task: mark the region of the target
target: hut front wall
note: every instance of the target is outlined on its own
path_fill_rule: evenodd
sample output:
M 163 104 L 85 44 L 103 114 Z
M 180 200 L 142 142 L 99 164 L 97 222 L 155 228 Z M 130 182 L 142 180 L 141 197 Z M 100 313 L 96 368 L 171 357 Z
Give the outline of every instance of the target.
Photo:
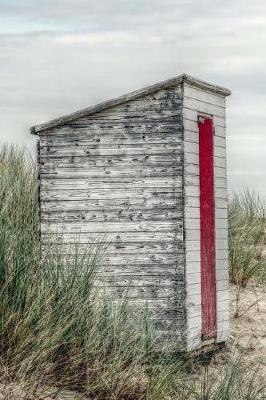
M 104 239 L 110 241 L 100 280 L 109 290 L 122 294 L 127 287 L 132 303 L 143 306 L 147 302 L 162 335 L 173 336 L 180 339 L 184 325 L 185 299 L 184 279 L 182 177 L 183 165 L 182 158 L 181 87 L 172 87 L 143 97 L 75 121 L 40 134 L 40 179 L 41 227 L 42 243 L 46 243 L 48 236 L 53 235 L 54 239 L 63 233 L 63 241 L 68 244 L 78 237 L 80 254 L 84 251 L 84 246 L 89 242 Z
M 187 338 L 187 346 L 189 350 L 202 346 L 201 337 L 202 322 L 201 317 L 201 280 L 200 227 L 200 199 L 199 166 L 199 140 L 198 115 L 204 115 L 212 118 L 214 127 L 214 189 L 215 211 L 215 239 L 216 261 L 216 304 L 217 326 L 217 342 L 222 342 L 228 339 L 229 317 L 229 291 L 228 266 L 227 186 L 226 161 L 225 114 L 225 97 L 184 84 L 183 114 L 184 134 L 184 160 L 185 164 L 184 179 L 184 188 L 185 208 L 184 212 L 186 263 L 186 282 Z

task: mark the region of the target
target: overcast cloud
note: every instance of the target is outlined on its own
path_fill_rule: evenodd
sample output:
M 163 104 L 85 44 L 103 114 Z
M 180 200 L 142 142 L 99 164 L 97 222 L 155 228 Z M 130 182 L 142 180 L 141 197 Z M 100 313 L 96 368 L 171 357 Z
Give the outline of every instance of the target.
M 266 38 L 266 0 L 222 0 L 136 0 L 132 1 L 114 0 L 96 1 L 86 0 L 0 0 L 0 135 L 3 141 L 11 141 L 32 147 L 34 140 L 29 133 L 29 126 L 95 103 L 174 76 L 183 72 L 232 89 L 232 97 L 227 99 L 228 151 L 228 173 L 230 189 L 237 189 L 244 183 L 266 195 Z

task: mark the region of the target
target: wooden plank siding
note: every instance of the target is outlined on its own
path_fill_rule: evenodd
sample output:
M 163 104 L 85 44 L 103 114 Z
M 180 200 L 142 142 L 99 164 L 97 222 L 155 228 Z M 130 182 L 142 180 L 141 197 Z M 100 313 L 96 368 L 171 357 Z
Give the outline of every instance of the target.
M 228 339 L 228 309 L 229 305 L 228 282 L 228 250 L 225 97 L 230 94 L 229 90 L 192 78 L 186 74 L 70 114 L 31 128 L 31 132 L 39 136 L 38 154 L 39 172 L 39 186 L 42 247 L 52 256 L 60 249 L 64 258 L 71 261 L 77 252 L 81 255 L 86 254 L 88 246 L 107 245 L 107 251 L 96 279 L 97 287 L 119 299 L 127 295 L 132 305 L 140 308 L 140 312 L 148 307 L 153 321 L 163 339 L 175 340 L 178 346 L 191 350 L 202 347 L 201 331 L 200 202 L 198 114 L 212 117 L 215 130 L 213 154 L 214 171 L 215 223 L 216 302 L 217 310 L 217 343 Z
M 99 278 L 99 284 L 121 297 L 128 291 L 132 303 L 141 306 L 149 305 L 156 325 L 164 337 L 170 335 L 181 340 L 185 323 L 185 295 L 183 233 L 183 184 L 182 173 L 183 167 L 182 148 L 182 96 L 181 85 L 174 87 L 168 87 L 102 111 L 67 122 L 63 125 L 44 131 L 40 136 L 40 176 L 41 232 L 43 245 L 60 246 L 70 260 L 71 258 L 70 244 L 77 240 L 80 254 L 86 252 L 86 243 L 97 243 L 100 239 L 109 243 L 107 254 L 102 264 L 103 272 Z
M 217 343 L 228 339 L 228 244 L 227 221 L 227 194 L 226 161 L 225 120 L 225 96 L 198 89 L 188 84 L 184 84 L 183 114 L 184 136 L 184 196 L 185 200 L 184 211 L 186 270 L 186 301 L 187 323 L 187 347 L 190 351 L 201 346 L 201 329 L 202 325 L 201 316 L 201 290 L 200 267 L 200 214 L 199 191 L 199 148 L 198 115 L 205 115 L 212 118 L 215 130 L 214 143 L 214 185 L 215 207 L 215 221 L 216 231 L 215 235 L 216 257 L 216 287 L 217 293 L 216 297 L 217 317 Z

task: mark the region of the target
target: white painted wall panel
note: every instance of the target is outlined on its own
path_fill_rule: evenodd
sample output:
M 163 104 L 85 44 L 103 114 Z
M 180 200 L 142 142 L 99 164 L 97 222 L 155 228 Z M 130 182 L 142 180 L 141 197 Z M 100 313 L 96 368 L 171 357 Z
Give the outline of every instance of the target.
M 191 99 L 196 99 L 201 101 L 201 102 L 213 105 L 216 105 L 224 108 L 225 106 L 225 100 L 224 96 L 211 93 L 191 86 L 192 85 L 185 84 L 184 89 L 184 96 L 187 97 Z
M 187 326 L 188 330 L 187 345 L 190 350 L 201 346 L 201 305 L 200 264 L 200 230 L 199 179 L 199 152 L 198 115 L 202 114 L 212 117 L 214 124 L 214 166 L 215 220 L 216 230 L 215 234 L 216 248 L 217 313 L 217 342 L 227 340 L 228 336 L 228 240 L 227 185 L 226 160 L 225 97 L 194 88 L 185 84 L 184 89 L 184 110 L 183 115 L 185 164 L 184 168 L 185 216 L 186 275 L 187 307 Z

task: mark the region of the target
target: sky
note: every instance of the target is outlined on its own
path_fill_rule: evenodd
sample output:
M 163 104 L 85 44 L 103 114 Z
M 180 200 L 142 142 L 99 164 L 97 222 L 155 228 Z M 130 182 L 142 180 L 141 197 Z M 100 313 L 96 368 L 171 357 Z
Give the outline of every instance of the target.
M 34 139 L 29 132 L 30 126 L 154 83 L 185 73 L 231 89 L 232 95 L 227 101 L 227 143 L 228 181 L 230 191 L 236 191 L 245 185 L 266 197 L 266 0 L 260 0 L 124 0 L 22 0 L 0 0 L 0 142 L 12 142 L 35 151 Z

